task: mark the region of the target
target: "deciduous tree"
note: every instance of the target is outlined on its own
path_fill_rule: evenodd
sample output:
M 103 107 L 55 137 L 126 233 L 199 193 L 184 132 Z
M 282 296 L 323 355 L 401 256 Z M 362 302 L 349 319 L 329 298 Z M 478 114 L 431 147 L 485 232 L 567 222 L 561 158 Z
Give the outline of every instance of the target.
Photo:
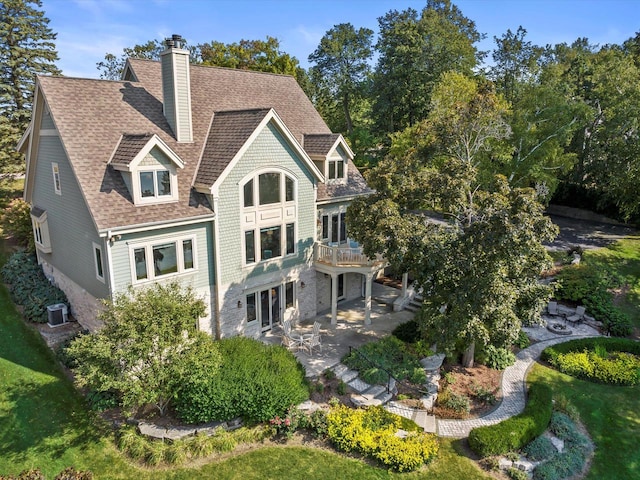
M 430 114 L 424 122 L 394 137 L 390 157 L 373 169 L 368 177 L 377 191 L 375 195 L 354 201 L 348 212 L 349 235 L 361 242 L 367 255 L 382 253 L 398 271 L 411 271 L 426 300 L 420 318 L 429 338 L 447 351 L 465 351 L 464 365 L 473 365 L 475 345 L 505 347 L 516 338 L 522 323 L 536 320 L 541 304 L 549 298 L 550 289 L 537 283 L 537 278 L 550 259 L 541 243 L 552 239 L 556 231 L 549 219 L 543 216 L 543 208 L 534 190 L 511 188 L 503 176 L 490 174 L 487 163 L 510 152 L 504 141 L 511 132 L 505 118 L 508 112 L 507 103 L 492 91 L 489 84 L 476 82 L 451 72 L 434 91 Z
M 220 354 L 211 337 L 197 328 L 198 319 L 205 315 L 205 303 L 190 289 L 184 290 L 176 282 L 166 285 L 157 284 L 147 289 L 131 290 L 127 293 L 116 295 L 113 301 L 106 303 L 106 308 L 100 317 L 105 326 L 96 333 L 84 335 L 73 341 L 68 350 L 69 354 L 77 361 L 76 380 L 79 385 L 100 392 L 114 392 L 119 395 L 122 405 L 128 411 L 134 411 L 143 406 L 151 404 L 163 415 L 187 375 L 196 378 L 202 374 L 210 375 L 219 368 Z

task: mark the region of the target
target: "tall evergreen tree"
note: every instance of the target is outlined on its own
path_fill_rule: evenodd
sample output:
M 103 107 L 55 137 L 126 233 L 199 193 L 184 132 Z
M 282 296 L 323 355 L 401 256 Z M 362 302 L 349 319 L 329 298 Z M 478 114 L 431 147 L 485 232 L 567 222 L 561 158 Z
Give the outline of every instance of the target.
M 42 4 L 41 0 L 3 0 L 0 4 L 0 170 L 4 172 L 23 170 L 22 156 L 15 151 L 15 147 L 30 120 L 36 74 L 48 74 L 57 75 L 61 73 L 54 63 L 58 58 L 54 42 L 57 36 L 48 26 L 49 20 L 40 9 Z

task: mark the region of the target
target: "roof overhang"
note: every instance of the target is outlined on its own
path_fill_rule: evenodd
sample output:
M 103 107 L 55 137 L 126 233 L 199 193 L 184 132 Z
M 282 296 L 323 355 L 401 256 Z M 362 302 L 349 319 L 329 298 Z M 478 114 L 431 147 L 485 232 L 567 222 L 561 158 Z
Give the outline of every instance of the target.
M 123 139 L 124 135 L 121 138 L 108 163 L 116 170 L 131 172 L 137 168 L 139 164 L 154 147 L 156 147 L 161 151 L 179 168 L 184 168 L 184 163 L 180 158 L 158 135 L 154 134 L 140 150 L 130 161 L 127 165 L 124 164 L 112 163 L 114 156 L 117 151 L 119 146 Z

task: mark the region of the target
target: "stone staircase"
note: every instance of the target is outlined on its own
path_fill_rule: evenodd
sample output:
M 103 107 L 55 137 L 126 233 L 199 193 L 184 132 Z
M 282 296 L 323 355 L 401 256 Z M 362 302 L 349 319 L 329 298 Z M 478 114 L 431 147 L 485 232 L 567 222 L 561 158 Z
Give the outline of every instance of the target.
M 421 309 L 423 301 L 423 297 L 421 295 L 415 294 L 411 299 L 405 306 L 404 309 L 410 311 L 414 313 L 418 312 Z
M 371 385 L 358 378 L 358 372 L 350 369 L 341 363 L 332 368 L 337 377 L 344 382 L 356 392 L 351 395 L 351 401 L 357 406 L 384 405 L 386 410 L 412 420 L 427 432 L 435 433 L 437 429 L 435 416 L 427 414 L 427 410 L 432 408 L 437 398 L 440 376 L 439 370 L 444 359 L 444 354 L 437 354 L 420 361 L 428 378 L 425 384 L 426 393 L 421 399 L 424 408 L 412 408 L 398 402 L 390 401 L 397 392 L 395 379 L 392 379 L 388 387 L 383 385 Z

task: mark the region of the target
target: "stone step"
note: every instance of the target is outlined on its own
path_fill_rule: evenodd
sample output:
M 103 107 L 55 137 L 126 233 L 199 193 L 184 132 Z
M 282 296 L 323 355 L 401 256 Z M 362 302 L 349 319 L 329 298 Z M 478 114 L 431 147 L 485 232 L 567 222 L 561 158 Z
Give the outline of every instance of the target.
M 369 390 L 371 387 L 371 385 L 365 382 L 356 376 L 356 378 L 354 378 L 350 381 L 346 383 L 353 389 L 359 393 L 362 393 Z
M 348 370 L 340 376 L 338 378 L 343 381 L 343 382 L 348 384 L 358 377 L 358 372 L 354 370 Z
M 393 398 L 393 394 L 390 393 L 385 390 L 386 391 L 381 394 L 380 394 L 375 398 L 377 398 L 382 402 L 380 403 L 385 404 L 388 402 Z
M 422 403 L 425 409 L 428 410 L 432 409 L 437 399 L 437 393 L 433 393 L 433 394 L 428 395 L 421 398 Z
M 351 400 L 353 404 L 359 407 L 370 406 L 377 406 L 382 405 L 382 401 L 379 399 L 372 396 L 368 394 L 351 394 Z
M 405 310 L 407 310 L 414 313 L 419 311 L 420 309 L 420 307 L 412 303 L 410 303 L 405 306 Z
M 332 370 L 335 373 L 336 377 L 341 378 L 342 374 L 343 374 L 350 369 L 345 365 L 341 363 L 339 363 L 333 367 Z
M 383 393 L 385 393 L 387 389 L 386 386 L 378 385 L 372 385 L 365 393 L 373 395 L 375 397 L 377 397 Z

